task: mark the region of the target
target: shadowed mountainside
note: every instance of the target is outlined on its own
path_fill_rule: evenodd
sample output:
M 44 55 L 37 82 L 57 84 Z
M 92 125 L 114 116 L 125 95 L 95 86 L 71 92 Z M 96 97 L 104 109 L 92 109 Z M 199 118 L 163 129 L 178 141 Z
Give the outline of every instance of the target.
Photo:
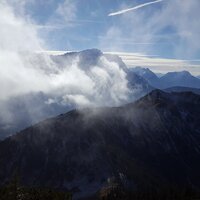
M 107 185 L 113 180 L 126 188 L 133 189 L 153 188 L 157 189 L 168 186 L 176 186 L 183 187 L 188 186 L 200 189 L 200 123 L 200 96 L 194 94 L 189 92 L 168 94 L 159 90 L 156 90 L 134 103 L 126 105 L 122 107 L 108 108 L 95 108 L 79 110 L 75 110 L 44 121 L 24 130 L 17 134 L 0 142 L 0 180 L 1 184 L 8 182 L 11 178 L 14 172 L 17 170 L 23 184 L 27 186 L 42 186 L 54 188 L 66 188 L 74 193 L 75 198 L 89 196 L 95 193 Z

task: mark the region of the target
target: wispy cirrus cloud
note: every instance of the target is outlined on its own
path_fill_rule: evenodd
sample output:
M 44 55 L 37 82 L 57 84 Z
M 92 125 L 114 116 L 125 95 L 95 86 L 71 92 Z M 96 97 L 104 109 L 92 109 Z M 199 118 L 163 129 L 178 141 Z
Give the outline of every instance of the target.
M 76 20 L 77 18 L 77 7 L 76 5 L 77 1 L 75 0 L 65 0 L 64 2 L 60 3 L 59 4 L 56 10 L 55 9 L 55 14 L 56 14 L 62 18 L 63 20 L 67 22 L 72 20 Z
M 140 53 L 136 53 L 118 52 L 105 52 L 106 54 L 110 54 L 119 55 L 127 66 L 131 68 L 132 67 L 140 66 L 143 67 L 147 67 L 153 71 L 157 73 L 166 73 L 172 71 L 181 71 L 185 70 L 196 76 L 200 74 L 199 70 L 200 68 L 200 60 L 196 59 L 196 60 L 173 59 L 165 58 L 158 57 L 157 55 L 148 55 Z
M 139 5 L 131 8 L 121 10 L 116 12 L 111 12 L 113 13 L 108 14 L 108 16 L 114 16 L 123 14 L 131 11 L 139 9 L 143 7 L 144 7 L 157 3 L 164 1 L 162 0 L 158 0 L 154 1 L 142 4 Z
M 154 10 L 154 6 L 150 6 L 148 10 L 142 9 L 138 12 L 128 12 L 125 14 L 119 14 L 119 17 L 115 18 L 116 17 L 111 18 L 112 25 L 108 27 L 107 31 L 99 37 L 99 45 L 101 49 L 108 51 L 124 51 L 141 52 L 147 54 L 156 54 L 162 57 L 170 57 L 180 59 L 192 60 L 199 57 L 200 47 L 199 40 L 200 28 L 198 19 L 200 15 L 198 9 L 200 5 L 200 0 L 163 0 L 160 7 Z M 120 7 L 129 7 L 130 5 L 122 3 Z
M 122 52 L 117 52 L 105 51 L 104 54 L 113 55 L 118 55 L 123 61 L 127 66 L 129 68 L 139 66 L 146 68 L 147 67 L 153 71 L 157 73 L 162 73 L 164 74 L 168 72 L 179 71 L 184 71 L 184 70 L 188 71 L 195 76 L 196 76 L 200 75 L 200 70 L 199 72 L 200 66 L 200 60 L 198 59 L 192 60 L 176 59 L 164 58 L 160 57 L 157 55 L 148 55 L 144 53 L 140 53 Z M 43 51 L 37 53 L 43 53 L 49 55 L 62 55 L 66 53 L 68 53 L 71 51 Z

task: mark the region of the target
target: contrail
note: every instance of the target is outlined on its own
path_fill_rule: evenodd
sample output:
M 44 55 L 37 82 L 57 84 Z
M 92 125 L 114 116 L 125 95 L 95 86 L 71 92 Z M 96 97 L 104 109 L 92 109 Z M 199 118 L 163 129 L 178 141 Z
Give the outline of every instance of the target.
M 127 12 L 141 8 L 152 4 L 158 3 L 164 1 L 162 0 L 157 0 L 155 1 L 142 4 L 139 5 L 134 7 L 130 8 L 115 12 L 108 14 L 108 16 L 114 16 L 126 13 Z

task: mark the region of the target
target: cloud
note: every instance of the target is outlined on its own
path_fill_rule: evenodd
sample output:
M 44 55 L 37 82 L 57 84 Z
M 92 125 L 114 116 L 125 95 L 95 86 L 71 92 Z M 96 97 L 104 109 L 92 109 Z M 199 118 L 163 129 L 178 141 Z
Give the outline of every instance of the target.
M 176 59 L 194 59 L 198 58 L 200 50 L 200 43 L 199 39 L 200 31 L 198 20 L 200 16 L 199 12 L 200 0 L 194 0 L 188 1 L 186 0 L 169 0 L 163 2 L 162 6 L 155 10 L 153 6 L 147 10 L 141 9 L 141 12 L 128 12 L 124 15 L 120 15 L 117 19 L 112 17 L 113 23 L 108 28 L 104 35 L 99 38 L 99 45 L 102 50 L 111 51 L 132 51 L 147 54 L 154 54 L 165 57 L 172 57 Z
M 65 21 L 75 20 L 77 15 L 77 11 L 76 0 L 65 0 L 64 2 L 59 4 L 57 10 L 56 8 L 56 13 L 62 17 Z
M 155 72 L 166 73 L 170 71 L 184 71 L 184 70 L 188 71 L 195 76 L 200 74 L 200 59 L 194 60 L 175 59 L 165 58 L 160 57 L 157 55 L 147 55 L 143 53 L 135 53 L 125 52 L 105 51 L 104 54 L 112 55 L 116 55 L 120 57 L 126 65 L 129 68 L 137 66 L 146 67 L 147 67 Z M 44 51 L 39 53 L 44 53 L 48 55 L 62 55 L 70 52 L 64 51 Z
M 90 66 L 90 60 L 85 62 L 81 60 L 79 56 L 75 59 L 73 59 L 73 62 L 57 73 L 51 75 L 52 81 L 53 86 L 54 85 L 55 89 L 59 91 L 59 94 L 54 94 L 62 97 L 59 103 L 63 103 L 68 104 L 73 103 L 77 106 L 93 106 L 118 105 L 121 103 L 126 101 L 128 97 L 129 91 L 127 87 L 126 73 L 124 71 L 117 62 L 109 61 L 106 57 L 102 55 L 103 56 L 91 58 L 96 60 L 95 64 Z M 83 66 L 86 64 L 87 68 Z
M 0 32 L 0 36 L 1 40 L 0 45 L 0 50 L 15 51 L 26 51 L 41 50 L 42 48 L 42 42 L 39 37 L 38 38 L 37 32 L 33 24 L 27 16 L 28 19 L 26 20 L 16 15 L 14 9 L 8 4 L 4 1 L 1 1 L 0 4 L 1 17 L 0 22 L 1 29 Z
M 128 66 L 126 67 L 137 67 L 135 66 L 147 67 L 157 73 L 166 73 L 170 71 L 184 71 L 184 70 L 188 71 L 195 76 L 200 74 L 200 70 L 199 72 L 200 66 L 200 60 L 186 60 L 161 58 L 155 55 L 148 55 L 136 53 L 118 52 L 105 52 L 105 54 L 109 54 L 118 55 L 122 58 L 123 62 Z
M 57 58 L 40 52 L 44 52 L 47 46 L 38 33 L 39 29 L 37 24 L 26 14 L 24 6 L 27 4 L 17 4 L 22 11 L 18 14 L 13 7 L 13 1 L 0 1 L 0 11 L 1 15 L 0 22 L 0 89 L 0 138 L 11 133 L 37 122 L 48 117 L 65 112 L 74 107 L 97 106 L 113 106 L 121 104 L 127 101 L 130 92 L 127 86 L 126 74 L 117 61 L 109 59 L 98 51 L 91 51 L 92 54 L 87 54 L 86 59 L 79 54 L 68 59 L 61 56 Z M 59 12 L 64 14 L 64 9 L 62 12 L 60 7 Z M 68 20 L 70 16 L 65 19 Z
M 84 106 L 88 101 L 93 105 L 106 105 L 111 104 L 115 105 L 126 99 L 126 95 L 128 91 L 127 86 L 127 82 L 124 71 L 122 70 L 117 62 L 108 60 L 105 56 L 99 56 L 94 64 L 88 72 L 83 69 L 78 56 L 70 63 L 64 63 L 62 69 L 49 55 L 34 53 L 32 52 L 43 52 L 46 46 L 43 40 L 39 37 L 37 25 L 27 17 L 23 11 L 21 14 L 16 14 L 13 8 L 13 4 L 5 1 L 0 1 L 0 8 L 1 16 L 0 23 L 1 27 L 0 32 L 0 66 L 0 91 L 1 93 L 0 100 L 7 99 L 14 96 L 20 95 L 24 95 L 31 92 L 43 92 L 59 98 L 59 103 L 62 101 L 67 103 L 65 99 L 71 99 L 79 105 L 81 105 L 81 98 L 83 101 Z M 73 6 L 70 7 L 68 3 L 73 2 L 68 0 L 64 2 L 64 7 L 58 6 L 58 12 L 66 17 L 66 20 L 75 18 L 76 8 Z M 22 4 L 22 10 L 24 10 L 24 4 Z M 72 11 L 72 17 L 70 14 L 72 10 L 74 13 Z
M 114 16 L 123 14 L 131 11 L 139 9 L 143 7 L 144 7 L 157 3 L 164 1 L 162 0 L 157 0 L 155 1 L 142 4 L 139 5 L 134 7 L 122 10 L 108 14 L 108 16 Z
M 5 1 L 0 1 L 0 10 L 1 14 L 0 23 L 1 28 L 0 31 L 0 67 L 0 89 L 1 95 L 0 99 L 5 98 L 11 95 L 31 91 L 29 90 L 34 90 L 39 87 L 43 88 L 45 86 L 39 70 L 37 71 L 32 67 L 28 67 L 24 65 L 22 52 L 28 52 L 36 50 L 43 50 L 44 43 L 38 36 L 37 31 L 34 26 L 27 16 L 27 20 L 26 20 L 18 15 L 16 15 L 11 2 L 10 4 Z

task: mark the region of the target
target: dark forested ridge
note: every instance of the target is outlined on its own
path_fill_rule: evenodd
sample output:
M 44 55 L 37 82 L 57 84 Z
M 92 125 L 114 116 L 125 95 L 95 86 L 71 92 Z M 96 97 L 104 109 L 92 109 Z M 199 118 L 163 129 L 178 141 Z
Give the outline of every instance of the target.
M 71 200 L 72 198 L 72 194 L 69 192 L 58 190 L 45 188 L 31 187 L 27 187 L 20 185 L 20 179 L 19 177 L 15 175 L 10 181 L 10 182 L 0 188 L 0 200 Z
M 124 187 L 118 183 L 111 183 L 106 186 L 102 188 L 90 197 L 81 198 L 81 200 L 161 200 L 159 199 L 166 200 L 196 200 L 200 199 L 200 195 L 199 191 L 189 187 L 181 187 L 181 188 L 174 186 L 173 187 L 159 188 L 158 190 L 147 188 L 149 189 L 137 190 L 130 190 Z M 72 192 L 59 190 L 59 189 L 46 188 L 32 187 L 26 187 L 19 184 L 19 178 L 15 176 L 9 183 L 0 188 L 0 200 L 73 200 Z
M 156 90 L 134 103 L 126 105 L 122 107 L 110 108 L 96 108 L 77 110 L 72 111 L 44 121 L 24 130 L 17 134 L 0 142 L 0 182 L 2 186 L 8 183 L 13 178 L 13 173 L 17 170 L 20 178 L 21 184 L 29 188 L 42 188 L 63 189 L 72 193 L 75 199 L 82 198 L 125 199 L 197 199 L 200 187 L 200 96 L 190 92 L 178 93 L 166 93 L 159 90 Z

